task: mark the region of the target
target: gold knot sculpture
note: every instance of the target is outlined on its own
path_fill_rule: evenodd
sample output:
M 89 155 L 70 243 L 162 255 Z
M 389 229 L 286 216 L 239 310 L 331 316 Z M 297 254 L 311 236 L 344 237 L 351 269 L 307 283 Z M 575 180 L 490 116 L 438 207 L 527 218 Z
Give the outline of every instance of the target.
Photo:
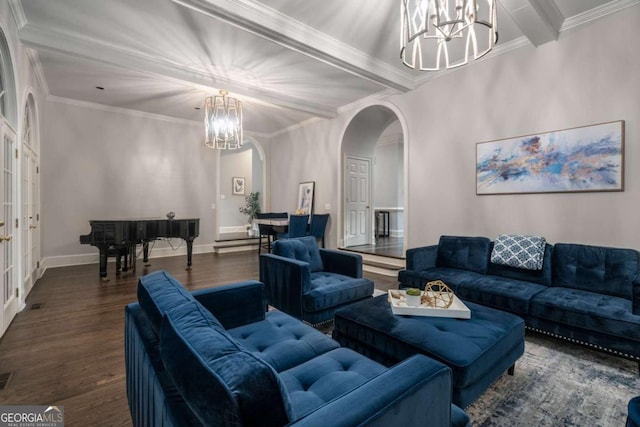
M 453 302 L 453 292 L 445 283 L 440 280 L 427 282 L 421 299 L 421 303 L 433 308 L 449 308 Z

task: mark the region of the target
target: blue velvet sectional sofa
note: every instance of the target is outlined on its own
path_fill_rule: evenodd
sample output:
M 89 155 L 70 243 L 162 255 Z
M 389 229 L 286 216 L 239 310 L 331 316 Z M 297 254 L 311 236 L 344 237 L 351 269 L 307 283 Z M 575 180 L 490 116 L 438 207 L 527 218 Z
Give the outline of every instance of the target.
M 138 301 L 125 307 L 125 362 L 127 395 L 133 422 L 135 426 L 391 426 L 469 426 L 469 419 L 463 411 L 451 404 L 451 372 L 448 367 L 424 356 L 415 356 L 389 368 L 349 349 L 341 348 L 337 342 L 306 324 L 280 311 L 265 312 L 264 284 L 250 281 L 193 292 L 187 292 L 177 280 L 163 270 L 141 277 L 138 286 Z
M 561 243 L 544 246 L 542 269 L 536 270 L 523 269 L 490 262 L 494 242 L 485 237 L 442 236 L 438 245 L 409 249 L 406 253 L 406 269 L 399 272 L 400 287 L 424 287 L 428 281 L 443 280 L 462 299 L 517 314 L 524 319 L 528 328 L 583 344 L 640 362 L 640 255 L 636 250 Z

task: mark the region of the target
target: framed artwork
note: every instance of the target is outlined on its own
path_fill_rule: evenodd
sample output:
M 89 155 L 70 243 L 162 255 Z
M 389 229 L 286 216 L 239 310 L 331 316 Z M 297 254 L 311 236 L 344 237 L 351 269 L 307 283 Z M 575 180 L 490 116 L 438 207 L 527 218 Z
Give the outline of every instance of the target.
M 311 215 L 313 212 L 314 194 L 314 190 L 315 182 L 304 182 L 299 184 L 297 203 L 295 213 L 300 215 L 305 214 Z
M 624 120 L 606 123 L 480 143 L 476 144 L 476 195 L 604 191 L 624 191 Z
M 245 195 L 245 178 L 243 177 L 233 177 L 232 180 L 232 194 L 235 195 Z

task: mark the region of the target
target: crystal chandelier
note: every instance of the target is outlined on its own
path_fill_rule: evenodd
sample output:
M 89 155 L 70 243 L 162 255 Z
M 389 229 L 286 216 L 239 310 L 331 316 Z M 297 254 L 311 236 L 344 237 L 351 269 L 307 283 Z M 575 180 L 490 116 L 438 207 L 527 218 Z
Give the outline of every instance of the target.
M 435 71 L 454 68 L 467 64 L 469 58 L 478 59 L 487 54 L 498 40 L 496 13 L 496 0 L 401 0 L 401 58 L 405 66 L 423 71 Z
M 220 90 L 220 96 L 210 96 L 205 98 L 205 146 L 210 148 L 225 149 L 237 149 L 241 147 L 243 142 L 242 117 L 242 109 L 240 101 L 234 98 L 228 96 L 228 91 Z

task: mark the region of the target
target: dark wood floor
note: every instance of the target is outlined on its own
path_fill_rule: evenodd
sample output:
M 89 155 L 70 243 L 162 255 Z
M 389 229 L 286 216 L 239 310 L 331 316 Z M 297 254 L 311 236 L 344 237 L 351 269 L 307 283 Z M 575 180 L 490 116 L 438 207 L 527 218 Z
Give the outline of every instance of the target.
M 404 259 L 405 255 L 404 250 L 404 241 L 402 237 L 378 237 L 375 245 L 364 245 L 350 246 L 344 249 L 351 251 L 388 257 Z
M 136 272 L 127 272 L 116 278 L 112 262 L 108 265 L 109 282 L 99 280 L 97 264 L 49 269 L 35 285 L 27 299 L 27 307 L 17 315 L 0 342 L 0 374 L 11 373 L 10 381 L 0 392 L 0 405 L 64 405 L 66 426 L 108 426 L 131 425 L 126 398 L 123 349 L 124 307 L 127 303 L 135 301 L 137 278 L 143 274 L 162 269 L 169 271 L 190 290 L 210 287 L 242 280 L 258 278 L 258 252 L 243 252 L 218 255 L 208 254 L 193 255 L 193 270 L 185 271 L 185 256 L 152 259 L 149 268 L 138 261 Z M 364 272 L 365 276 L 375 281 L 377 289 L 385 290 L 398 287 L 395 279 Z

